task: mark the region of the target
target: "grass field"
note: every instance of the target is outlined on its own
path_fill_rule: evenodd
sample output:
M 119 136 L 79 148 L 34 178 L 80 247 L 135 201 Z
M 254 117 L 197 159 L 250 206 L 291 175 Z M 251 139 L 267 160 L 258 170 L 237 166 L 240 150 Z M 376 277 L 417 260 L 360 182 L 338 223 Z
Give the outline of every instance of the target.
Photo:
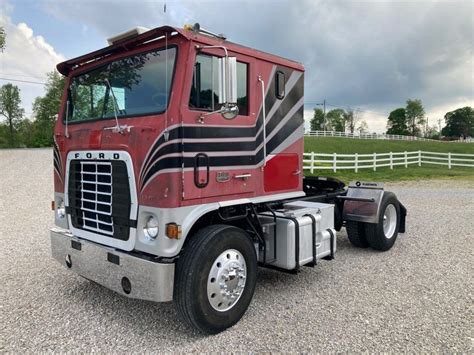
M 417 141 L 362 140 L 358 139 L 322 137 L 305 137 L 305 152 L 333 153 L 348 154 L 358 153 L 361 154 L 412 151 L 416 151 L 420 150 L 434 152 L 445 152 L 474 154 L 474 144 L 470 143 L 421 142 Z M 315 170 L 313 175 L 331 176 L 336 177 L 346 182 L 353 180 L 366 180 L 389 181 L 412 180 L 436 178 L 457 179 L 463 179 L 474 180 L 474 168 L 464 167 L 454 167 L 450 169 L 446 166 L 431 165 L 424 164 L 420 167 L 412 165 L 407 168 L 400 166 L 396 166 L 392 171 L 389 167 L 379 168 L 375 172 L 370 169 L 361 169 L 357 174 L 352 170 L 342 170 L 335 172 L 328 170 Z M 311 175 L 309 171 L 305 171 L 305 175 Z

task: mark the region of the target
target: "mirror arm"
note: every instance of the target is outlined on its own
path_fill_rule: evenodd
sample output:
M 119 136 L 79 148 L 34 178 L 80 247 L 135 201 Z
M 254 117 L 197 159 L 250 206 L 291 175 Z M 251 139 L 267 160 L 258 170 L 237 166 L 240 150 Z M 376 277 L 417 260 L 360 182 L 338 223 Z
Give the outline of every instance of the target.
M 207 49 L 211 49 L 215 48 L 224 50 L 225 54 L 225 57 L 228 57 L 228 52 L 226 47 L 224 46 L 217 45 L 211 46 L 203 46 L 197 45 L 194 47 L 198 50 Z
M 65 134 L 64 134 L 66 138 L 70 138 L 68 130 L 68 124 L 69 108 L 69 98 L 68 96 L 66 103 L 66 110 L 65 127 Z
M 266 126 L 265 97 L 265 85 L 264 80 L 263 80 L 261 75 L 259 75 L 257 80 L 261 83 L 262 101 L 262 108 L 263 128 L 263 146 L 264 158 L 263 167 L 267 166 L 266 165 L 266 155 L 267 157 L 266 150 Z
M 200 114 L 197 120 L 197 122 L 203 124 L 204 122 L 204 118 L 210 115 L 218 113 L 222 113 L 226 111 L 226 106 L 222 106 L 220 109 L 215 111 L 203 113 Z

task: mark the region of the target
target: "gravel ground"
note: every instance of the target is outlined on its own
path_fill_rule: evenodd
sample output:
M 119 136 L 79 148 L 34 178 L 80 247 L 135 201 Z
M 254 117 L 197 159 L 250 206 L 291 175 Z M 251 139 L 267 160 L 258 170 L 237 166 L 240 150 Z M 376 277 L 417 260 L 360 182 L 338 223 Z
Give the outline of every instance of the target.
M 245 351 L 322 352 L 362 351 L 377 352 L 397 351 L 420 352 L 473 352 L 472 316 L 473 296 L 473 277 L 474 183 L 463 181 L 423 181 L 388 185 L 408 208 L 408 232 L 401 236 L 390 252 L 382 253 L 352 248 L 343 230 L 338 236 L 338 250 L 335 261 L 320 263 L 316 269 L 306 268 L 296 276 L 260 269 L 256 292 L 248 312 L 236 326 L 218 335 L 207 337 L 193 332 L 178 321 L 172 304 L 159 304 L 127 299 L 71 273 L 51 259 L 48 230 L 53 225 L 50 204 L 52 197 L 52 150 L 0 150 L 0 264 L 2 288 L 0 294 L 0 352 L 51 351 L 149 352 L 154 351 Z

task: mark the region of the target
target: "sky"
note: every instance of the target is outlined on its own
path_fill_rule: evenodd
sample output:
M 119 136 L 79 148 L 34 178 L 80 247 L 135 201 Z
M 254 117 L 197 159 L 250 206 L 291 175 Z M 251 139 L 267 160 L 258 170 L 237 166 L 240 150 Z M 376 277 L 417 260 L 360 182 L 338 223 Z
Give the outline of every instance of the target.
M 328 110 L 338 107 L 356 110 L 359 120 L 366 120 L 371 132 L 385 132 L 389 111 L 404 106 L 407 99 L 421 99 L 431 126 L 437 124 L 446 112 L 465 106 L 474 106 L 474 1 L 408 1 L 275 0 L 252 0 L 214 1 L 206 0 L 166 1 L 167 11 L 163 12 L 164 0 L 16 0 L 0 0 L 0 25 L 6 30 L 7 38 L 6 49 L 0 55 L 0 86 L 10 81 L 21 88 L 22 104 L 27 115 L 31 115 L 34 98 L 45 93 L 42 83 L 59 62 L 106 46 L 106 38 L 137 26 L 152 28 L 167 24 L 181 27 L 185 24 L 199 22 L 202 27 L 217 33 L 223 33 L 232 41 L 301 62 L 305 65 L 305 117 L 309 122 L 315 105 L 326 100 Z

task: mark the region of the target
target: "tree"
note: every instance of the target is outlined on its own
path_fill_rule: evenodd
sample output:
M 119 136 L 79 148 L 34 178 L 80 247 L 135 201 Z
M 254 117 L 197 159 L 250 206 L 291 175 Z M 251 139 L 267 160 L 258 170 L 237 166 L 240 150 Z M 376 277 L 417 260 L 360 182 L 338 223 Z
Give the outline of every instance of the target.
M 5 48 L 6 42 L 6 34 L 4 28 L 0 26 L 0 50 L 2 53 Z
M 368 132 L 368 125 L 366 121 L 364 120 L 362 121 L 361 121 L 357 128 L 359 135 L 363 134 L 367 134 Z
M 440 138 L 440 134 L 436 125 L 432 125 L 434 126 L 427 126 L 426 129 L 425 135 L 427 138 L 434 139 L 438 139 Z
M 326 118 L 326 127 L 331 127 L 332 130 L 339 132 L 344 132 L 345 130 L 345 126 L 344 115 L 345 111 L 342 109 L 338 108 L 332 110 L 327 113 Z
M 9 128 L 9 133 L 10 147 L 15 145 L 14 135 L 15 127 L 21 119 L 23 117 L 24 111 L 20 106 L 21 102 L 20 95 L 20 89 L 16 86 L 9 83 L 4 85 L 0 89 L 0 114 L 6 118 Z
M 55 71 L 48 74 L 47 82 L 45 88 L 46 93 L 44 97 L 37 97 L 33 104 L 33 111 L 35 119 L 35 129 L 34 146 L 51 146 L 53 143 L 53 135 L 54 127 L 57 117 L 60 105 L 61 98 L 63 91 L 65 82 L 64 77 Z
M 349 131 L 349 132 L 353 134 L 355 132 L 357 120 L 356 112 L 353 110 L 347 110 L 343 115 L 344 121 L 346 126 Z
M 474 108 L 467 106 L 447 113 L 445 115 L 446 126 L 442 130 L 441 132 L 443 136 L 454 137 L 470 137 L 474 136 Z
M 315 108 L 314 111 L 313 117 L 310 122 L 310 125 L 311 131 L 317 131 L 322 129 L 324 125 L 324 114 L 323 110 L 319 108 Z
M 417 99 L 412 100 L 408 99 L 406 102 L 405 114 L 406 112 L 407 125 L 409 126 L 409 130 L 412 136 L 417 136 L 420 132 L 419 125 L 423 125 L 425 122 L 425 112 L 421 100 Z
M 397 108 L 390 113 L 388 118 L 387 127 L 387 134 L 400 135 L 409 135 L 410 133 L 407 125 L 407 121 L 406 112 L 405 108 Z

